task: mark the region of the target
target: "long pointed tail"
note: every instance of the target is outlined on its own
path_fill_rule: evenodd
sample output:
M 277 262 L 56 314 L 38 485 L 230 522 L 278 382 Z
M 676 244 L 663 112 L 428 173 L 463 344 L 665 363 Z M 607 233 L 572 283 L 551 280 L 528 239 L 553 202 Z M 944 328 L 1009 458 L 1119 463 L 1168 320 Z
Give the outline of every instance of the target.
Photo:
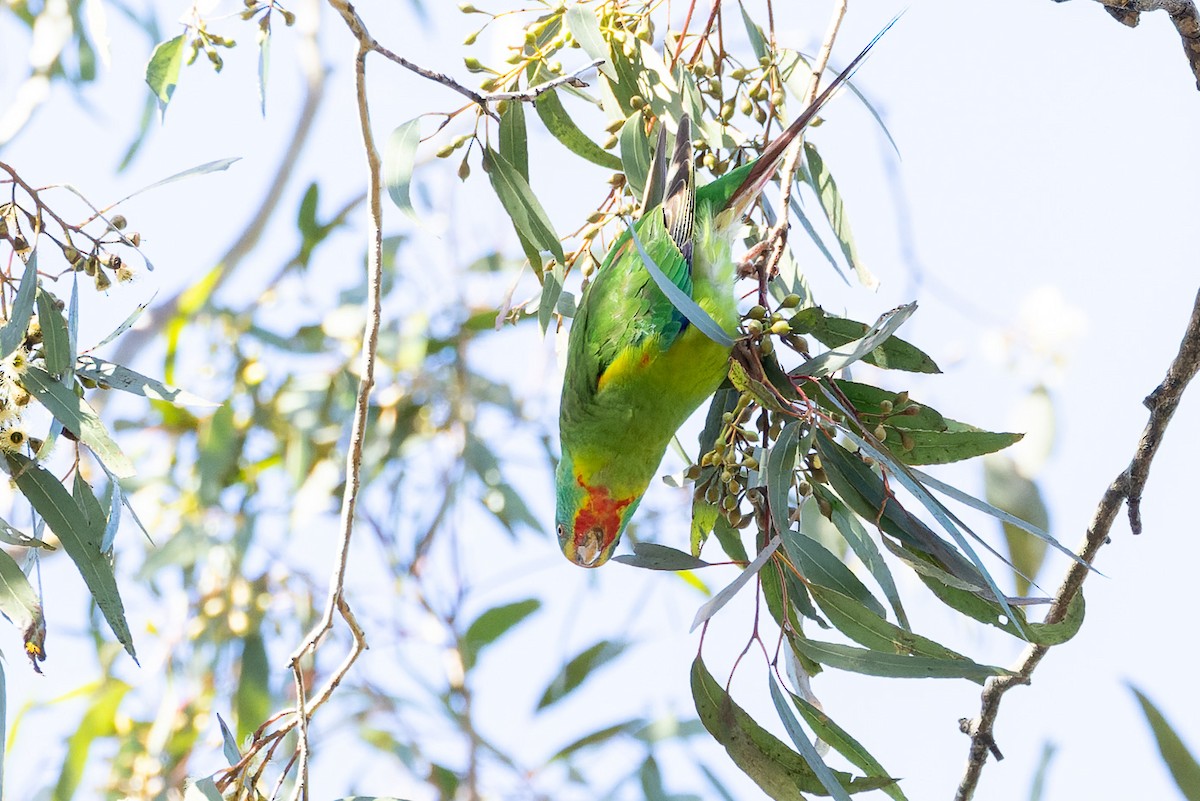
M 880 30 L 853 60 L 785 130 L 765 148 L 741 185 L 731 196 L 731 206 L 747 203 L 756 196 L 775 173 L 788 148 L 837 91 L 852 77 L 875 45 L 902 15 L 902 11 Z

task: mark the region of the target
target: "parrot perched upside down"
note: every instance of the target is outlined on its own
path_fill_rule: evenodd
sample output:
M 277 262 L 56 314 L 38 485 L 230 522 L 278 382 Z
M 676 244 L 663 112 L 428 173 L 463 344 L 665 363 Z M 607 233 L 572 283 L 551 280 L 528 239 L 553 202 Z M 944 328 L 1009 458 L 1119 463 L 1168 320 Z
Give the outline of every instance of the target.
M 608 560 L 655 473 L 675 432 L 717 388 L 726 375 L 730 349 L 711 339 L 681 313 L 654 283 L 628 230 L 618 238 L 584 294 L 569 335 L 567 363 L 560 410 L 561 459 L 556 472 L 556 530 L 565 557 L 582 567 L 598 567 Z M 732 240 L 742 216 L 774 174 L 787 149 L 878 40 L 881 32 L 796 120 L 765 148 L 760 157 L 697 189 L 695 183 L 690 118 L 680 119 L 669 169 L 664 162 L 664 138 L 661 130 L 642 213 L 633 228 L 647 253 L 665 275 L 728 332 L 735 328 L 738 318 L 733 288 L 735 267 L 731 253 Z

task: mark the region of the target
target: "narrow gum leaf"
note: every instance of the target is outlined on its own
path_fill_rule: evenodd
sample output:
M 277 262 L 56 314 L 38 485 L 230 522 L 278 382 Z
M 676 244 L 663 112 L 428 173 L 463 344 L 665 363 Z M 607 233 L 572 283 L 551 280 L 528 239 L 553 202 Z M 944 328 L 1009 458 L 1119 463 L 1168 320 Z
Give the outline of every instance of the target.
M 176 87 L 183 60 L 185 37 L 181 35 L 158 44 L 154 49 L 145 71 L 145 80 L 158 101 L 160 110 L 164 113 Z
M 783 693 L 773 675 L 768 680 L 772 701 L 788 735 L 796 746 L 801 756 L 812 770 L 828 794 L 838 801 L 850 801 L 850 796 L 818 753 L 815 746 L 801 727 L 788 705 Z
M 416 161 L 416 154 L 420 139 L 420 117 L 401 124 L 391 133 L 386 144 L 383 155 L 383 180 L 389 196 L 397 207 L 408 216 L 415 219 L 416 214 L 411 197 L 411 184 Z
M 561 244 L 545 211 L 534 195 L 528 182 L 523 178 L 515 167 L 494 150 L 485 146 L 483 164 L 495 191 L 519 235 L 523 236 L 539 250 L 551 253 L 559 264 L 565 263 L 565 258 Z M 533 266 L 541 275 L 540 262 Z
M 71 353 L 67 323 L 58 309 L 50 295 L 39 291 L 36 302 L 39 321 L 43 339 L 43 353 L 46 369 L 55 378 L 61 377 L 71 365 Z
M 602 59 L 603 61 L 598 68 L 601 73 L 611 80 L 618 81 L 618 75 L 612 63 L 612 57 L 607 43 L 604 39 L 597 16 L 591 7 L 576 5 L 566 11 L 565 20 L 568 30 L 584 50 L 593 60 Z
M 556 91 L 551 90 L 539 96 L 535 104 L 535 108 L 544 125 L 557 140 L 575 154 L 593 163 L 610 170 L 622 170 L 622 162 L 620 158 L 606 151 L 588 137 L 569 116 Z
M 29 322 L 32 316 L 37 288 L 36 250 L 31 253 L 23 273 L 20 286 L 13 301 L 8 320 L 0 330 L 0 358 L 6 358 L 16 350 L 24 341 Z
M 7 458 L 9 470 L 21 492 L 61 541 L 64 549 L 79 570 L 92 595 L 114 634 L 135 661 L 136 654 L 110 560 L 100 550 L 105 524 L 102 510 L 96 514 L 99 505 L 89 487 L 77 485 L 74 498 L 63 486 L 56 477 L 34 462 L 18 454 L 9 454 Z M 76 497 L 85 502 L 82 507 Z
M 131 477 L 136 473 L 132 464 L 106 430 L 93 408 L 73 391 L 39 368 L 30 366 L 21 374 L 20 383 L 60 422 L 90 448 L 110 472 L 120 478 Z

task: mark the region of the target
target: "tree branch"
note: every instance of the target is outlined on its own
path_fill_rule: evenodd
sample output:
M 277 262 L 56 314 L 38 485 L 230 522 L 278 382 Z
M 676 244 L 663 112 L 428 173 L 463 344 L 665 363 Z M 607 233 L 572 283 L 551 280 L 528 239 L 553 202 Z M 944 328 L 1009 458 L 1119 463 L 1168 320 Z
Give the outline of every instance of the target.
M 1108 13 L 1124 25 L 1134 27 L 1138 25 L 1141 13 L 1160 10 L 1166 11 L 1179 34 L 1184 51 L 1196 81 L 1197 89 L 1200 89 L 1200 15 L 1193 0 L 1095 0 L 1103 5 Z
M 1200 293 L 1198 293 L 1181 345 L 1162 382 L 1144 401 L 1151 412 L 1130 465 L 1116 477 L 1102 497 L 1083 541 L 1077 552 L 1083 563 L 1072 562 L 1046 616 L 1046 624 L 1062 621 L 1070 603 L 1079 591 L 1099 550 L 1109 539 L 1109 533 L 1123 503 L 1127 505 L 1131 528 L 1135 535 L 1141 531 L 1140 502 L 1151 464 L 1184 391 L 1200 367 Z M 971 738 L 968 762 L 955 797 L 957 801 L 967 801 L 972 798 L 990 749 L 995 748 L 993 729 L 1003 695 L 1014 686 L 1030 683 L 1032 672 L 1049 650 L 1049 646 L 1030 644 L 1012 669 L 1015 675 L 990 678 L 981 694 L 981 710 L 979 716 L 961 724 Z

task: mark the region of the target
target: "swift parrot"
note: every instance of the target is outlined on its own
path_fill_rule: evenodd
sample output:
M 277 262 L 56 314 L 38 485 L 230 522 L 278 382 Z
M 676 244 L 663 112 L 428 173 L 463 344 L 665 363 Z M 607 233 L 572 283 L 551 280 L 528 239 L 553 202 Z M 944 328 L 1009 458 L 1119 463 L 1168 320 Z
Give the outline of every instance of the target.
M 655 284 L 628 229 L 615 242 L 581 300 L 570 332 L 560 411 L 561 458 L 556 471 L 556 533 L 565 556 L 577 565 L 592 568 L 605 564 L 648 487 L 675 432 L 717 388 L 726 376 L 730 351 L 693 325 Z M 696 188 L 690 119 L 681 116 L 669 165 L 665 163 L 665 132 L 661 128 L 640 217 L 632 227 L 647 254 L 675 286 L 684 292 L 725 331 L 734 331 L 738 318 L 733 288 L 735 267 L 730 250 L 740 219 L 775 173 L 788 148 L 863 59 L 887 28 L 883 29 L 792 124 L 763 150 L 760 157 L 705 185 Z

